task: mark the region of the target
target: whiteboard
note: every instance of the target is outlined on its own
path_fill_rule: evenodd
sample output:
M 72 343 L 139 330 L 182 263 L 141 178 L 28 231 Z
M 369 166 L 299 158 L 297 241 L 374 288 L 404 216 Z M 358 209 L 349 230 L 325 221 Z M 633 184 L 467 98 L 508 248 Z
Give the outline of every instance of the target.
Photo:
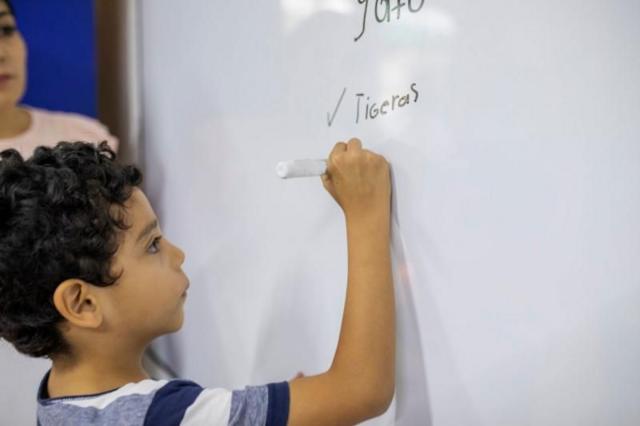
M 337 342 L 346 286 L 346 243 L 343 217 L 317 178 L 281 181 L 273 170 L 279 160 L 325 157 L 335 142 L 357 136 L 370 148 L 385 155 L 392 165 L 394 193 L 393 255 L 399 318 L 399 370 L 397 399 L 389 413 L 369 424 L 426 425 L 635 425 L 640 423 L 640 308 L 640 3 L 636 1 L 403 1 L 379 2 L 372 0 L 189 1 L 145 0 L 140 2 L 144 129 L 142 162 L 146 173 L 146 190 L 160 218 L 165 235 L 186 250 L 185 270 L 192 280 L 183 330 L 158 342 L 162 352 L 183 375 L 206 386 L 236 387 L 290 379 L 299 371 L 313 375 L 329 367 Z

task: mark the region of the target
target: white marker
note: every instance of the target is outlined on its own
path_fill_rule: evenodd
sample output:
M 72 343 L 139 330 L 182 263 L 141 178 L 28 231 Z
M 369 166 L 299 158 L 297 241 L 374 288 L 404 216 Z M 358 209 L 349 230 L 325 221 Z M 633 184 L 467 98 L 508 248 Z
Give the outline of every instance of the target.
M 320 176 L 326 173 L 327 165 L 326 160 L 320 160 L 307 159 L 303 160 L 283 161 L 277 164 L 276 168 L 276 172 L 279 177 L 285 179 L 287 178 L 304 177 Z

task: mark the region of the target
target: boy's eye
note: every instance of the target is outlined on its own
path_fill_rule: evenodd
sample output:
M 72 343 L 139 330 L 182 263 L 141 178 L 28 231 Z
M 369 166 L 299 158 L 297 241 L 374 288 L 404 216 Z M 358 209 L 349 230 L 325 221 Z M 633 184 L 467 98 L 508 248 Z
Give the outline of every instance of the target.
M 160 251 L 160 247 L 159 244 L 162 237 L 155 237 L 149 246 L 148 251 L 149 252 L 153 254 L 154 254 Z
M 0 36 L 5 37 L 9 37 L 13 35 L 17 30 L 17 27 L 12 25 L 3 25 L 1 26 L 0 27 Z

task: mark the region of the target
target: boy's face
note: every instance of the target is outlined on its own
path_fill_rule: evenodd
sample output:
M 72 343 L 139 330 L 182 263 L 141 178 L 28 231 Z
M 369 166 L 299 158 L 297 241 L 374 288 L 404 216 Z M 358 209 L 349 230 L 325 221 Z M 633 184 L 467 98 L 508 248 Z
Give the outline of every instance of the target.
M 160 335 L 176 331 L 183 325 L 183 307 L 189 282 L 181 267 L 185 258 L 184 253 L 165 238 L 161 238 L 161 232 L 154 212 L 144 193 L 135 187 L 131 196 L 125 204 L 125 222 L 131 227 L 122 233 L 120 243 L 112 265 L 112 273 L 123 275 L 113 285 L 96 289 L 100 295 L 100 300 L 107 329 L 124 339 L 133 339 L 142 344 Z
M 0 109 L 4 109 L 13 107 L 17 104 L 24 94 L 26 81 L 25 77 L 26 73 L 26 47 L 23 39 L 18 29 L 17 31 L 15 18 L 10 14 L 8 7 L 4 1 L 0 1 Z

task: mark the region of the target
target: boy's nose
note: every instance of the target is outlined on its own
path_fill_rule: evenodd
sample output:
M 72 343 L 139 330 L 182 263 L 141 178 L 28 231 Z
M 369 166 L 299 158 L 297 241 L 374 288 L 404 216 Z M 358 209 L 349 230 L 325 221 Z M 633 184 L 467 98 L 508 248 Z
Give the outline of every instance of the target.
M 176 246 L 175 248 L 177 252 L 178 259 L 178 263 L 181 267 L 182 266 L 185 260 L 185 254 L 180 248 Z
M 184 262 L 185 258 L 185 253 L 176 245 L 167 239 L 165 239 L 165 240 L 171 249 L 173 253 L 171 258 L 176 260 L 177 266 L 181 266 Z

